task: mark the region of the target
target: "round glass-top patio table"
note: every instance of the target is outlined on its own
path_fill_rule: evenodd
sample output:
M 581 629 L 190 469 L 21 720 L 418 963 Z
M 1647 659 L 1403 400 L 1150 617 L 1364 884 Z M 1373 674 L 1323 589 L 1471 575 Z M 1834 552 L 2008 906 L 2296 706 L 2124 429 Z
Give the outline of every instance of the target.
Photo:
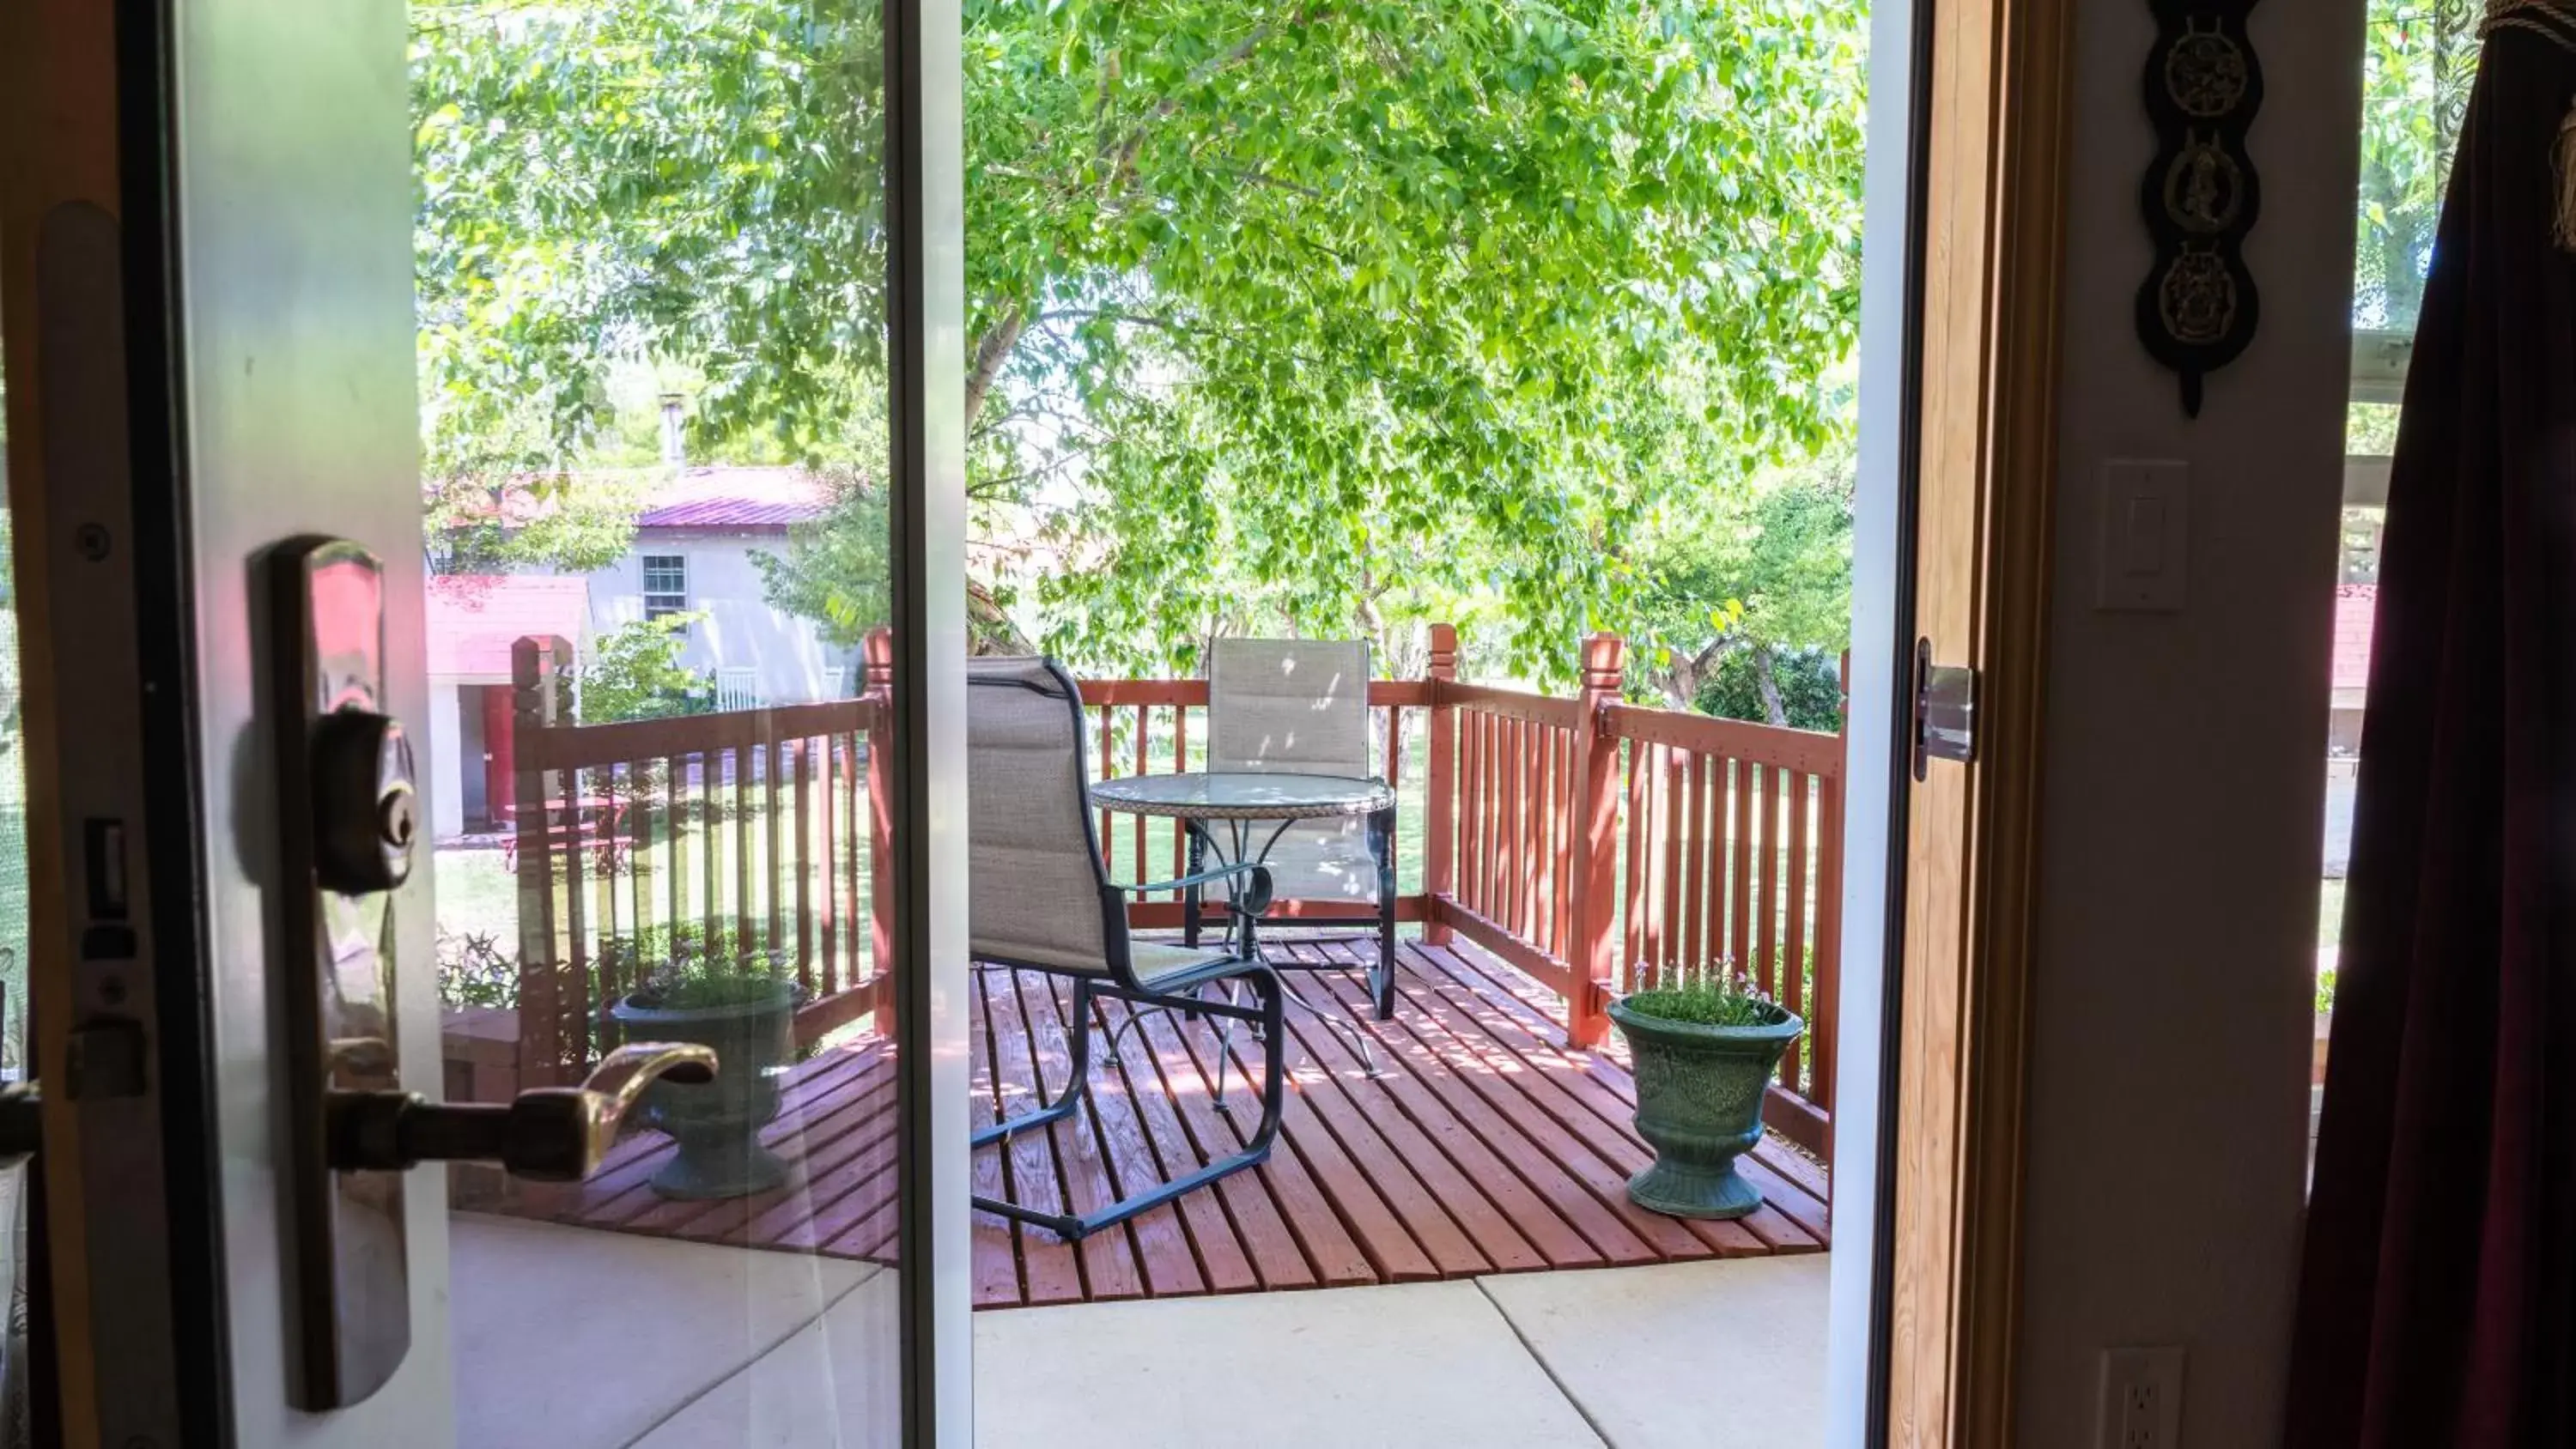
M 1265 862 L 1272 847 L 1291 825 L 1304 821 L 1366 816 L 1393 809 L 1398 800 L 1394 789 L 1381 780 L 1283 772 L 1181 772 L 1112 778 L 1093 785 L 1091 793 L 1094 806 L 1124 813 L 1181 820 L 1203 840 L 1219 865 Z M 1370 1077 L 1381 1075 L 1368 1035 L 1305 1001 L 1300 993 L 1290 989 L 1285 996 L 1354 1044 Z M 1229 891 L 1228 912 L 1237 949 L 1245 956 L 1259 956 L 1256 913 L 1240 908 Z M 1268 961 L 1272 972 L 1298 968 L 1293 963 Z
M 1202 820 L 1281 822 L 1366 815 L 1395 805 L 1395 790 L 1378 780 L 1280 772 L 1181 772 L 1110 779 L 1093 786 L 1094 803 L 1105 808 L 1147 816 Z

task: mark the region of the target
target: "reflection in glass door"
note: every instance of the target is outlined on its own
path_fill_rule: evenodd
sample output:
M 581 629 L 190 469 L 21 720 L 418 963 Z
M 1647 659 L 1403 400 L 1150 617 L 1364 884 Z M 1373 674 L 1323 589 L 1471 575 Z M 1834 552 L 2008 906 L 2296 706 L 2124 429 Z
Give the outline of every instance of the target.
M 624 0 L 596 6 L 414 3 L 410 17 L 428 662 L 430 815 L 436 832 L 441 1065 L 450 1100 L 504 1101 L 530 1087 L 575 1081 L 624 1042 L 703 1042 L 724 1064 L 712 1085 L 657 1085 L 602 1171 L 582 1184 L 530 1184 L 475 1165 L 450 1171 L 458 1444 L 472 1447 L 892 1443 L 900 1433 L 898 1290 L 900 1096 L 893 1045 L 895 692 L 891 568 L 885 32 L 873 0 Z
M 20 702 L 22 685 L 19 644 L 19 615 L 15 577 L 15 515 L 7 500 L 7 382 L 4 362 L 0 362 L 0 1082 L 16 1082 L 28 1076 L 26 1050 L 27 964 L 29 945 L 29 878 L 27 848 L 27 775 Z
M 8 393 L 5 349 L 0 349 L 0 1088 L 32 1080 L 27 1029 L 30 916 L 26 744 L 20 705 L 23 675 L 20 666 L 15 514 L 7 495 Z M 8 1306 L 13 1324 L 28 1289 L 26 1215 L 31 1210 L 29 1169 L 23 1160 L 0 1160 L 0 1305 Z M 31 1431 L 33 1405 L 27 1389 L 28 1377 L 16 1371 L 29 1350 L 25 1332 L 13 1329 L 0 1337 L 0 1442 L 19 1442 Z M 0 311 L 0 336 L 6 336 L 8 318 Z

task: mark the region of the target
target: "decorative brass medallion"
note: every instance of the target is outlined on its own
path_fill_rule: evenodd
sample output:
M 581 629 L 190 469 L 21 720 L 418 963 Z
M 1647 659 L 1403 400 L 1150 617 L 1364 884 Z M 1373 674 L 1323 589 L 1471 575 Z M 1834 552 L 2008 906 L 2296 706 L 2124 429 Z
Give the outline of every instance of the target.
M 2163 65 L 2163 84 L 2177 106 L 2188 115 L 2202 120 L 2228 115 L 2245 97 L 2252 65 L 2246 51 L 2220 30 L 2196 28 L 2203 17 L 2186 17 L 2187 32 L 2167 49 Z
M 2151 0 L 2159 25 L 2159 41 L 2145 69 L 2143 93 L 2159 139 L 2159 153 L 2141 181 L 2141 206 L 2157 248 L 2155 266 L 2139 290 L 2136 307 L 2138 332 L 2152 356 L 2179 374 L 2184 411 L 2196 418 L 2202 405 L 2204 376 L 2240 356 L 2254 334 L 2260 309 L 2257 288 L 2241 257 L 2241 244 L 2259 213 L 2259 184 L 2244 142 L 2262 97 L 2261 69 L 2244 35 L 2244 21 L 2255 0 Z

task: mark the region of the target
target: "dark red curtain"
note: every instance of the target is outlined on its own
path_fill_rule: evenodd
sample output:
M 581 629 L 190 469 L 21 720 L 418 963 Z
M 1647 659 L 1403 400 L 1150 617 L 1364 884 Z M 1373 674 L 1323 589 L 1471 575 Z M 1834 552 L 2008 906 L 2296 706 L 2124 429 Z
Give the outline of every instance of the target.
M 2391 480 L 2328 1076 L 2316 1155 L 2288 1409 L 2292 1449 L 2519 1449 L 2576 1444 L 2576 939 L 2576 467 L 2576 260 L 2553 238 L 2561 191 L 2553 156 L 2576 95 L 2576 3 L 2498 6 L 2517 21 L 2492 32 L 2465 125 L 2428 279 Z

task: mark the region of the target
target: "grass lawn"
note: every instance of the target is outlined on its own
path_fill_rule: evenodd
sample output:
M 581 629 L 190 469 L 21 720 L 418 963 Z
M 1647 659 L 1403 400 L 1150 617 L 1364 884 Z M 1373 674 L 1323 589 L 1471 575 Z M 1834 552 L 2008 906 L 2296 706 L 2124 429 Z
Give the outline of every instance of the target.
M 437 849 L 434 859 L 436 918 L 441 932 L 457 935 L 490 935 L 503 950 L 516 955 L 517 884 L 514 876 L 503 869 L 503 852 L 497 847 L 450 847 Z

